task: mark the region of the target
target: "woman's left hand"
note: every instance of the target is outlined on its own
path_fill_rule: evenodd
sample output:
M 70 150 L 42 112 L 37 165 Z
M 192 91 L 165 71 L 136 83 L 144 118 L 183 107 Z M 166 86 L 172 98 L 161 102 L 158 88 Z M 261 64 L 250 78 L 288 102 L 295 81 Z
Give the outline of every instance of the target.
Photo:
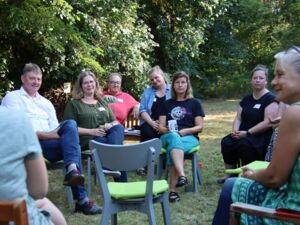
M 247 135 L 247 131 L 239 131 L 232 133 L 232 137 L 236 139 L 240 139 L 246 137 Z
M 241 177 L 247 178 L 251 178 L 251 175 L 255 173 L 255 170 L 253 170 L 245 166 L 245 167 L 240 168 L 242 169 L 242 172 Z

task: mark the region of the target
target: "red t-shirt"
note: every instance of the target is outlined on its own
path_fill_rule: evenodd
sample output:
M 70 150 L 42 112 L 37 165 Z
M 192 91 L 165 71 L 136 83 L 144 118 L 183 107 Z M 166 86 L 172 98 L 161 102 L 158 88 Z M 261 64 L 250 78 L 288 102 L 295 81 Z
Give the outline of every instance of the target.
M 135 100 L 132 96 L 127 93 L 121 91 L 114 95 L 109 93 L 108 91 L 104 91 L 103 93 L 103 97 L 106 96 L 112 96 L 116 98 L 117 100 L 117 102 L 112 103 L 108 103 L 108 104 L 111 108 L 116 118 L 120 124 L 124 124 L 124 123 L 127 118 L 129 113 L 133 108 L 135 105 L 139 104 L 139 102 Z

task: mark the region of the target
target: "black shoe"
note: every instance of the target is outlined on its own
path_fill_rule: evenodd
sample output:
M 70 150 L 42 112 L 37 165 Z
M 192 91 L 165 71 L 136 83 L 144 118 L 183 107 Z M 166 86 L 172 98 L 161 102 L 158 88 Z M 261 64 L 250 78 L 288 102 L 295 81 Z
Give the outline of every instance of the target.
M 89 200 L 88 201 L 81 205 L 77 203 L 76 202 L 75 208 L 75 212 L 79 212 L 84 214 L 86 215 L 90 215 L 101 214 L 102 212 L 102 208 L 97 206 L 93 201 Z
M 145 168 L 140 168 L 138 169 L 137 169 L 136 173 L 138 174 L 136 175 L 142 176 L 146 176 L 147 174 L 147 172 Z
M 71 186 L 82 185 L 84 184 L 84 180 L 85 180 L 83 175 L 82 174 L 81 175 L 79 170 L 73 170 L 71 171 L 65 175 L 64 181 L 63 184 L 67 186 Z
M 180 201 L 180 197 L 178 193 L 176 192 L 171 191 L 169 194 L 169 201 L 172 202 L 176 202 Z
M 176 186 L 177 187 L 181 187 L 187 185 L 188 183 L 187 177 L 183 176 L 180 176 L 178 179 Z

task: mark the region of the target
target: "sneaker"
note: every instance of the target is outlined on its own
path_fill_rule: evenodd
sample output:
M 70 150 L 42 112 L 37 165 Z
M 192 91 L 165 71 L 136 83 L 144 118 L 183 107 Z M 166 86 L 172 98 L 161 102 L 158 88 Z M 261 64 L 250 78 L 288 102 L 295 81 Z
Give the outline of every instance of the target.
M 121 176 L 121 172 L 119 171 L 115 171 L 104 169 L 103 170 L 104 175 L 108 175 L 114 177 L 115 178 L 119 178 Z
M 75 212 L 79 212 L 84 214 L 86 215 L 90 215 L 101 214 L 102 212 L 102 208 L 97 206 L 93 201 L 89 200 L 83 204 L 79 205 L 81 204 L 76 203 L 75 208 Z
M 83 175 L 79 173 L 81 172 L 80 171 L 75 169 L 76 170 L 73 170 L 66 174 L 64 180 L 63 184 L 67 186 L 71 186 L 82 185 L 84 184 L 84 180 L 85 180 Z

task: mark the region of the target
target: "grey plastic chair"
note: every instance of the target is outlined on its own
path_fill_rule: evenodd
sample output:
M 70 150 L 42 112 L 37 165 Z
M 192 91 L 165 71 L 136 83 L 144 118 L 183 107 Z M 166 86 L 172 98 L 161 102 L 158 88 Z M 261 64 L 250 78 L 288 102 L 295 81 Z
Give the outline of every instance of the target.
M 116 225 L 117 223 L 117 213 L 128 210 L 134 210 L 139 211 L 148 215 L 149 224 L 156 225 L 153 204 L 156 203 L 161 203 L 165 225 L 171 225 L 168 195 L 168 185 L 166 180 L 153 180 L 154 176 L 154 166 L 155 162 L 159 156 L 161 149 L 161 144 L 160 140 L 156 138 L 145 142 L 129 145 L 110 145 L 97 142 L 93 140 L 90 141 L 90 145 L 95 163 L 97 176 L 104 202 L 100 225 L 107 225 L 109 222 L 110 217 L 111 219 L 111 224 Z M 121 183 L 117 182 L 107 182 L 102 170 L 102 167 L 113 170 L 128 171 L 134 170 L 147 166 L 147 181 Z

